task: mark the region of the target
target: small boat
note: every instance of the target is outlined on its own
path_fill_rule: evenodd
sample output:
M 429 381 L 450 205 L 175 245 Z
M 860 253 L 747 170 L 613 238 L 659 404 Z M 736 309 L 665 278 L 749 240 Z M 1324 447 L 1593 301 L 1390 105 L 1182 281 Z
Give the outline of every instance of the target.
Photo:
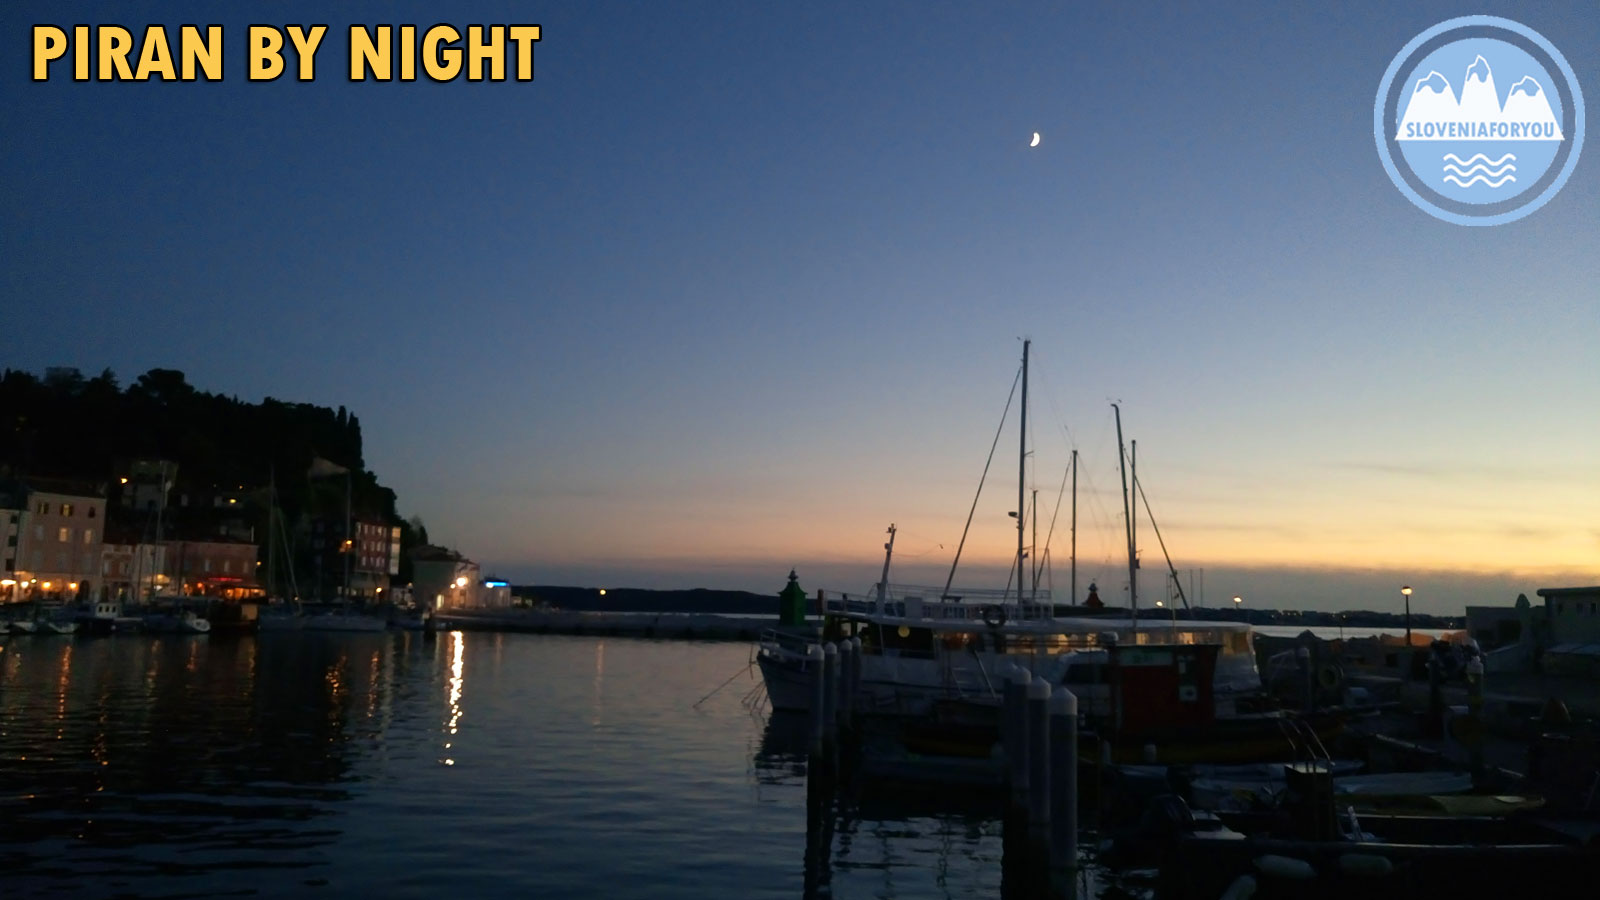
M 210 602 L 206 615 L 213 633 L 238 634 L 254 633 L 258 628 L 258 617 L 259 609 L 258 604 L 214 599 Z
M 79 624 L 75 621 L 67 620 L 48 619 L 39 622 L 37 634 L 71 635 L 77 632 Z
M 98 635 L 111 634 L 115 629 L 116 620 L 121 616 L 122 608 L 121 603 L 114 600 L 103 600 L 81 607 L 77 612 L 76 621 L 84 633 Z
M 298 631 L 302 630 L 307 617 L 298 611 L 286 605 L 273 605 L 260 610 L 257 619 L 257 630 L 263 632 L 277 632 Z
M 145 630 L 153 633 L 176 634 L 208 634 L 211 630 L 211 622 L 192 610 L 180 609 L 149 613 L 143 616 Z
M 816 643 L 816 632 L 802 633 L 769 628 L 760 635 L 756 657 L 757 664 L 761 671 L 770 704 L 775 711 L 805 712 L 810 708 L 813 689 L 813 674 L 808 649 Z
M 388 625 L 391 629 L 406 631 L 424 631 L 429 628 L 432 618 L 430 611 L 423 609 L 418 609 L 403 611 L 397 609 L 393 612 L 388 620 Z
M 387 630 L 388 624 L 387 620 L 378 616 L 355 612 L 329 612 L 306 616 L 301 627 L 307 631 L 354 632 L 381 632 Z
M 29 635 L 37 633 L 38 629 L 36 621 L 30 620 L 18 619 L 8 623 L 10 633 L 17 634 L 25 634 Z

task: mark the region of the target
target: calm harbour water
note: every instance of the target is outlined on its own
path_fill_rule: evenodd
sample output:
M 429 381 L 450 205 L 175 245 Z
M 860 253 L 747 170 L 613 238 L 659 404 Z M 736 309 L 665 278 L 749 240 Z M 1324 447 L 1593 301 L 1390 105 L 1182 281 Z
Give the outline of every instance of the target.
M 750 709 L 745 700 L 760 679 L 752 669 L 697 707 L 697 701 L 750 663 L 749 645 L 478 633 L 392 634 L 271 634 L 252 638 L 119 636 L 106 638 L 10 637 L 0 644 L 0 883 L 3 896 L 248 896 L 811 897 L 999 897 L 1002 893 L 1002 825 L 982 813 L 863 804 L 838 821 L 807 873 L 807 805 L 802 732 Z

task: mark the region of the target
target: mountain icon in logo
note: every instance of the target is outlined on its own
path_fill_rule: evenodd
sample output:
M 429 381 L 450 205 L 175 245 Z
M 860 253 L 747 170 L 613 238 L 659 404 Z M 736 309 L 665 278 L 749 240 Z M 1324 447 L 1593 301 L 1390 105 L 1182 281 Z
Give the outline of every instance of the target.
M 1480 53 L 1464 73 L 1459 99 L 1442 73 L 1432 70 L 1415 82 L 1398 125 L 1396 141 L 1459 141 L 1464 140 L 1563 141 L 1560 125 L 1538 80 L 1526 74 L 1513 85 L 1502 108 L 1489 62 Z

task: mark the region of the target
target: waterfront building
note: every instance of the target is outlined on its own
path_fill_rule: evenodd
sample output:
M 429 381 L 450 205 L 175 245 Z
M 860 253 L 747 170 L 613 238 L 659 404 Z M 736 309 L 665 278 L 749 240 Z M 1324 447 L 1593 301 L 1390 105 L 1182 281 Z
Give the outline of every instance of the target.
M 243 599 L 258 596 L 262 593 L 258 577 L 258 549 L 254 543 L 220 538 L 201 540 L 162 541 L 166 564 L 165 573 L 178 593 L 233 599 Z
M 165 591 L 171 579 L 166 573 L 166 547 L 160 544 L 118 540 L 105 543 L 102 554 L 102 576 L 105 597 L 127 601 L 146 600 Z
M 390 589 L 392 577 L 399 574 L 400 550 L 400 528 L 379 520 L 358 519 L 354 524 L 354 544 L 349 550 L 353 555 L 352 559 L 351 594 L 358 597 L 377 599 Z
M 1554 674 L 1570 674 L 1600 677 L 1600 586 L 1585 587 L 1541 588 L 1536 593 L 1545 600 L 1548 635 L 1548 645 L 1541 662 L 1544 671 Z
M 16 556 L 23 515 L 22 502 L 10 500 L 8 496 L 0 492 L 0 604 L 14 601 L 18 593 L 16 572 L 17 568 Z
M 13 567 L 4 577 L 12 581 L 11 596 L 17 600 L 50 599 L 72 600 L 95 596 L 100 585 L 105 503 L 103 492 L 88 484 L 50 479 L 30 479 L 0 488 L 0 507 L 9 511 L 2 517 L 7 531 L 7 557 Z
M 479 566 L 455 551 L 435 546 L 422 546 L 412 552 L 413 577 L 412 594 L 418 605 L 433 609 L 476 607 L 480 605 L 481 579 Z
M 494 577 L 488 577 L 481 582 L 478 599 L 478 606 L 484 608 L 510 608 L 513 604 L 513 596 L 508 582 Z

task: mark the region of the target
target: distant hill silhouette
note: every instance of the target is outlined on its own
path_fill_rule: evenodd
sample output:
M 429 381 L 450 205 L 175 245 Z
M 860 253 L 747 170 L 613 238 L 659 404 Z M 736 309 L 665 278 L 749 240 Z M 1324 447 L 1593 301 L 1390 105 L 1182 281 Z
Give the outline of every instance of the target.
M 679 590 L 657 590 L 609 587 L 602 597 L 598 588 L 542 585 L 516 585 L 511 589 L 516 596 L 563 609 L 588 611 L 682 613 L 705 613 L 731 615 L 776 615 L 778 608 L 777 592 L 760 594 L 743 591 L 702 589 Z

